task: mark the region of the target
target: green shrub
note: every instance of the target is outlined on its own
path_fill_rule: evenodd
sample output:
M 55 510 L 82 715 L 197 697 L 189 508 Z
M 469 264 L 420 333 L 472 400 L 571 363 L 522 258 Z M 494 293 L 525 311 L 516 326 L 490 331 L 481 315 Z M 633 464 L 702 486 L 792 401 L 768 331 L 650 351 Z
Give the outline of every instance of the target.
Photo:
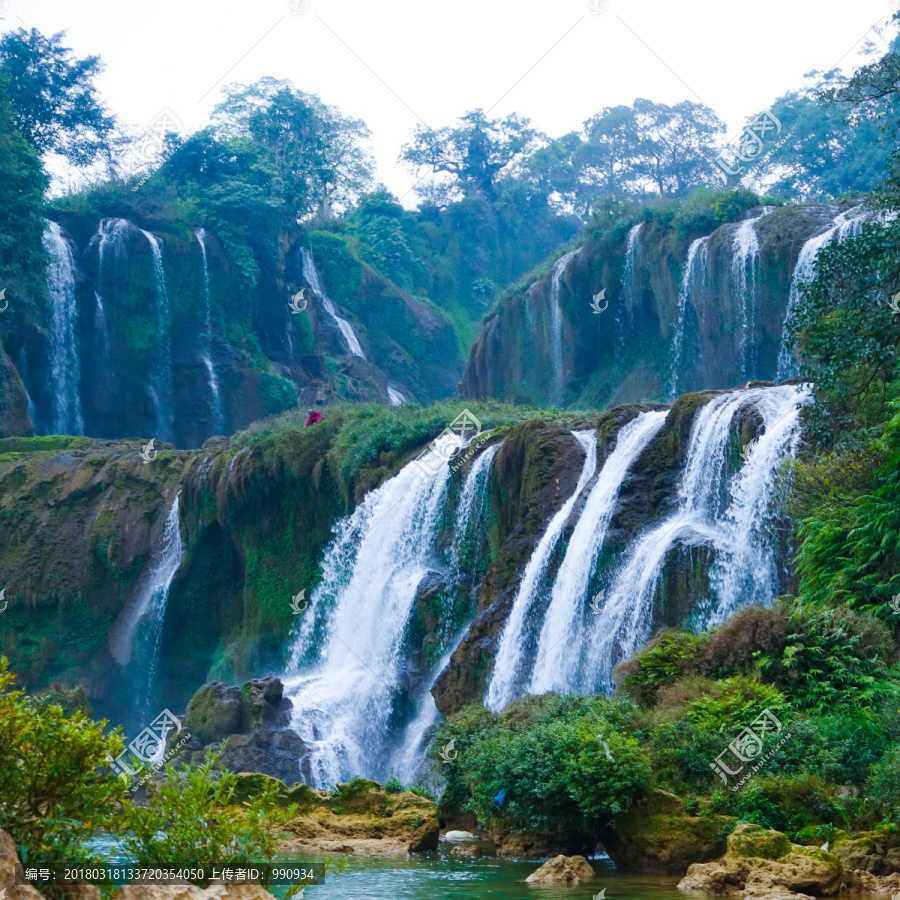
M 398 778 L 392 776 L 385 782 L 384 789 L 389 794 L 399 794 L 404 792 L 406 788 Z

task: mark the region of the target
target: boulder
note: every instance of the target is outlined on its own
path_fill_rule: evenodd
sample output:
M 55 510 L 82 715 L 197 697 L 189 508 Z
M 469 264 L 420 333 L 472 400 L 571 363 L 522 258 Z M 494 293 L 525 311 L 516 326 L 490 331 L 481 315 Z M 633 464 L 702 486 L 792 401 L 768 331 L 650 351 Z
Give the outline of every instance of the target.
M 452 830 L 446 832 L 444 836 L 444 840 L 451 842 L 473 842 L 477 840 L 476 836 L 472 832 L 459 830 Z
M 195 738 L 205 745 L 221 741 L 231 735 L 241 733 L 247 726 L 241 689 L 237 687 L 230 687 L 221 682 L 209 682 L 196 691 L 188 705 L 183 727 Z
M 834 840 L 833 852 L 843 866 L 845 878 L 844 889 L 857 892 L 862 891 L 894 895 L 900 891 L 900 829 L 893 826 L 886 826 L 869 832 L 860 833 L 851 837 L 841 832 Z
M 234 772 L 255 772 L 269 775 L 291 785 L 300 781 L 308 782 L 310 775 L 307 758 L 308 750 L 304 742 L 296 733 L 289 731 L 262 730 L 248 735 L 237 734 L 228 738 L 221 760 L 222 765 Z
M 526 883 L 539 884 L 552 884 L 577 885 L 595 876 L 595 871 L 583 856 L 568 857 L 560 855 L 546 863 L 525 879 Z
M 480 855 L 477 845 L 472 844 L 470 845 L 460 845 L 454 846 L 451 850 L 451 855 L 457 857 L 476 857 Z
M 716 862 L 692 864 L 678 886 L 682 890 L 700 891 L 718 895 L 736 895 L 748 900 L 796 900 L 800 898 L 830 896 L 838 893 L 843 882 L 843 869 L 837 857 L 823 850 L 792 844 L 782 833 L 764 829 L 760 825 L 742 824 L 728 837 L 726 854 Z
M 714 860 L 725 852 L 726 845 L 723 833 L 734 819 L 709 813 L 693 816 L 688 813 L 683 801 L 675 795 L 662 790 L 654 790 L 624 813 L 615 816 L 612 821 L 600 828 L 599 835 L 603 847 L 618 868 L 666 874 L 684 874 L 692 863 Z
M 15 872 L 16 866 L 20 864 L 15 844 L 10 836 L 0 829 L 0 896 L 4 896 L 6 900 L 43 900 L 42 896 L 32 885 L 22 885 L 16 884 Z

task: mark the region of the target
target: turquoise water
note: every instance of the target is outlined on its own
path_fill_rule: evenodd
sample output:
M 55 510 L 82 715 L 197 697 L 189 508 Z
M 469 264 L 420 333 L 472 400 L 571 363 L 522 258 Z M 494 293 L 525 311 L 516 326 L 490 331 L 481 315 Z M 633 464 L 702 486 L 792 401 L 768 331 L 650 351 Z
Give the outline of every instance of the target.
M 597 876 L 590 882 L 576 887 L 555 887 L 525 884 L 525 878 L 539 867 L 541 861 L 506 860 L 488 857 L 470 859 L 451 856 L 448 849 L 442 847 L 439 851 L 400 859 L 349 856 L 350 870 L 340 875 L 327 875 L 325 883 L 307 888 L 303 900 L 440 900 L 444 898 L 508 900 L 527 898 L 534 900 L 590 900 L 605 888 L 605 900 L 668 900 L 685 897 L 677 888 L 678 878 L 619 873 L 608 859 L 592 861 Z
M 590 861 L 597 874 L 590 882 L 576 887 L 547 886 L 526 884 L 525 879 L 540 866 L 543 860 L 510 860 L 491 857 L 463 858 L 450 855 L 450 845 L 443 844 L 436 852 L 406 856 L 382 857 L 355 855 L 334 858 L 336 863 L 347 859 L 350 868 L 338 876 L 329 872 L 323 883 L 306 887 L 302 900 L 464 900 L 512 900 L 519 897 L 540 900 L 589 900 L 605 889 L 604 900 L 674 900 L 686 896 L 677 890 L 678 878 L 619 872 L 607 858 Z M 89 843 L 109 857 L 111 862 L 124 862 L 113 838 L 104 837 Z M 311 863 L 321 862 L 322 857 L 310 855 L 296 861 Z M 279 898 L 285 893 L 285 886 L 275 886 L 270 890 Z

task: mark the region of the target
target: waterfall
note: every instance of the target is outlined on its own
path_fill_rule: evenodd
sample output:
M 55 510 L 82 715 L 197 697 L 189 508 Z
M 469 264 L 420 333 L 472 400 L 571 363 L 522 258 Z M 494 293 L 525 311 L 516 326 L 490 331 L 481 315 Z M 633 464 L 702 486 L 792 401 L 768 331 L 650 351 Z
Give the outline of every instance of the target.
M 224 430 L 222 405 L 219 386 L 219 382 L 212 356 L 213 338 L 211 320 L 211 296 L 206 245 L 206 229 L 200 228 L 195 233 L 202 254 L 205 304 L 204 311 L 204 333 L 202 339 L 202 359 L 207 372 L 208 382 L 212 400 L 213 418 L 213 425 L 216 433 L 220 433 Z
M 633 332 L 635 312 L 639 307 L 641 295 L 641 251 L 640 238 L 644 223 L 642 222 L 631 227 L 627 235 L 622 282 L 622 292 L 623 302 L 616 305 L 615 319 L 617 333 L 619 337 L 617 351 L 625 345 L 627 334 Z
M 665 411 L 643 412 L 622 428 L 617 437 L 615 448 L 604 464 L 575 527 L 553 587 L 550 604 L 543 623 L 529 690 L 535 694 L 556 690 L 566 693 L 576 689 L 576 675 L 582 655 L 589 620 L 586 603 L 592 573 L 622 486 L 630 468 L 663 425 L 668 415 Z
M 135 691 L 135 705 L 144 715 L 148 714 L 159 655 L 166 608 L 171 584 L 181 564 L 184 552 L 179 518 L 180 490 L 167 516 L 159 545 L 148 567 L 112 628 L 109 639 L 109 648 L 112 656 L 120 666 L 128 666 L 134 659 L 135 677 L 141 681 L 141 688 Z
M 756 374 L 756 344 L 754 339 L 757 325 L 758 275 L 760 268 L 760 246 L 755 226 L 772 208 L 764 208 L 760 215 L 744 221 L 737 226 L 732 239 L 732 290 L 734 299 L 738 338 L 737 359 L 741 379 L 745 380 Z
M 383 778 L 390 766 L 390 748 L 385 746 L 385 736 L 397 717 L 397 703 L 406 687 L 407 672 L 402 650 L 418 586 L 439 561 L 436 540 L 439 525 L 446 512 L 447 490 L 450 463 L 431 450 L 424 468 L 413 462 L 380 487 L 370 492 L 356 510 L 335 527 L 335 537 L 323 556 L 321 582 L 312 593 L 310 606 L 294 636 L 286 690 L 294 705 L 292 726 L 311 749 L 312 784 L 325 788 L 348 776 L 362 773 Z M 478 483 L 493 457 L 483 462 L 477 458 L 466 477 Z
M 501 709 L 511 699 L 521 677 L 521 672 L 529 640 L 528 619 L 554 550 L 575 504 L 587 484 L 596 473 L 597 461 L 596 435 L 595 431 L 571 432 L 586 454 L 583 467 L 573 493 L 550 520 L 527 565 L 500 641 L 485 702 L 486 707 L 495 710 Z
M 170 337 L 170 315 L 161 244 L 153 234 L 141 229 L 141 232 L 149 242 L 152 250 L 157 301 L 157 326 L 161 356 L 158 368 L 158 383 L 153 395 L 157 418 L 157 430 L 161 439 L 171 439 L 173 422 L 172 395 L 173 391 Z
M 406 402 L 406 398 L 400 391 L 388 386 L 387 390 L 391 405 L 396 406 L 401 406 Z
M 326 294 L 320 282 L 319 276 L 310 250 L 302 247 L 301 252 L 303 276 L 315 294 L 319 296 L 324 308 L 337 325 L 352 355 L 365 359 L 365 355 L 351 324 L 345 319 L 339 316 L 333 303 Z
M 562 324 L 560 303 L 561 279 L 569 264 L 578 251 L 572 251 L 564 255 L 554 264 L 551 275 L 550 312 L 550 346 L 553 382 L 553 393 L 552 402 L 558 406 L 562 406 L 564 399 L 564 379 L 562 349 Z
M 801 299 L 801 287 L 814 278 L 816 258 L 820 250 L 827 245 L 836 237 L 839 241 L 851 234 L 856 234 L 864 221 L 865 215 L 859 215 L 859 209 L 855 209 L 839 213 L 825 231 L 808 239 L 801 250 L 792 276 L 777 365 L 776 381 L 782 381 L 797 374 L 799 367 L 793 353 L 790 332 L 796 308 Z M 851 217 L 851 213 L 858 214 Z
M 700 272 L 699 290 L 703 289 L 708 271 L 709 247 L 709 236 L 696 239 L 690 244 L 679 291 L 671 351 L 671 366 L 669 390 L 670 397 L 674 400 L 678 393 L 680 368 L 682 361 L 688 303 L 691 301 L 694 284 Z
M 650 634 L 657 583 L 669 551 L 678 545 L 705 546 L 714 551 L 720 571 L 714 580 L 719 590 L 706 616 L 709 621 L 717 621 L 750 599 L 769 604 L 775 596 L 774 577 L 754 589 L 737 583 L 753 576 L 740 570 L 751 561 L 756 571 L 767 564 L 760 534 L 770 514 L 772 484 L 781 461 L 795 449 L 800 427 L 798 409 L 809 400 L 810 387 L 792 385 L 732 392 L 716 396 L 697 413 L 692 430 L 675 508 L 669 516 L 639 537 L 614 576 L 603 607 L 595 619 L 582 680 L 582 689 L 612 689 L 611 674 L 614 663 L 629 656 Z M 737 410 L 751 405 L 761 414 L 766 431 L 757 446 L 764 446 L 758 458 L 728 480 L 726 452 L 732 437 L 732 421 Z
M 75 295 L 76 264 L 70 245 L 64 237 L 58 223 L 44 219 L 43 245 L 49 257 L 47 285 L 51 303 L 50 312 L 50 361 L 51 387 L 54 392 L 52 428 L 55 433 L 79 435 L 85 433 L 80 398 L 80 364 L 76 329 L 77 321 L 77 309 Z

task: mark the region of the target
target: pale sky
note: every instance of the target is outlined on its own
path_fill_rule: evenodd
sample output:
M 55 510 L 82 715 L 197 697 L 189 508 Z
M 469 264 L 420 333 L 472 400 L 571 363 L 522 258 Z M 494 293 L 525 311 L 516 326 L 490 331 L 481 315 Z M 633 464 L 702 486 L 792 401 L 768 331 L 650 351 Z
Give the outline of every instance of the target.
M 433 0 L 218 0 L 153 0 L 141 4 L 118 0 L 0 0 L 1 30 L 30 25 L 48 34 L 66 29 L 68 43 L 78 55 L 99 54 L 107 68 L 98 83 L 106 104 L 129 125 L 145 127 L 164 109 L 171 109 L 189 131 L 204 125 L 224 83 L 250 83 L 265 75 L 288 80 L 369 124 L 378 177 L 398 196 L 404 196 L 417 179 L 396 158 L 419 120 L 435 128 L 450 123 L 467 110 L 480 107 L 500 116 L 517 111 L 553 137 L 569 132 L 606 105 L 629 104 L 638 96 L 670 104 L 686 98 L 708 104 L 733 131 L 787 90 L 798 88 L 809 71 L 852 66 L 872 26 L 887 22 L 900 0 L 855 0 L 851 3 L 815 0 L 757 0 L 751 4 L 712 0 Z

